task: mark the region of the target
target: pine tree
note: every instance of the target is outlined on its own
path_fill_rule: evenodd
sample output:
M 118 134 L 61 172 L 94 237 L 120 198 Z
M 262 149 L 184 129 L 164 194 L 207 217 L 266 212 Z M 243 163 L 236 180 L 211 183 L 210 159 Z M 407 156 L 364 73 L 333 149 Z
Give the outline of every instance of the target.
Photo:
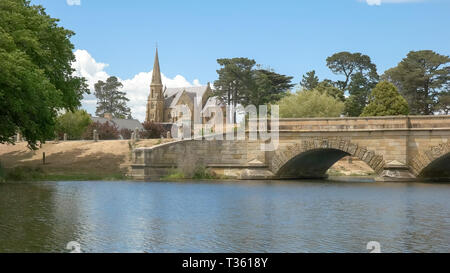
M 305 90 L 311 90 L 317 87 L 319 83 L 319 79 L 316 75 L 315 70 L 313 70 L 311 71 L 306 73 L 306 75 L 303 75 L 303 78 L 300 84 Z
M 420 51 L 411 51 L 397 66 L 386 71 L 382 78 L 393 83 L 399 90 L 402 95 L 407 99 L 412 113 L 415 114 L 430 115 L 436 112 L 442 111 L 447 106 L 440 103 L 442 100 L 441 94 L 448 92 L 450 83 L 450 56 L 441 55 L 430 50 L 424 50 Z
M 409 114 L 409 109 L 408 105 L 406 101 L 399 93 L 396 87 L 392 84 L 388 82 L 380 82 L 372 91 L 370 96 L 369 103 L 364 109 L 361 116 L 386 116 L 405 115 Z
M 131 117 L 130 109 L 126 104 L 129 99 L 125 96 L 125 92 L 119 90 L 124 86 L 118 81 L 117 77 L 112 76 L 107 79 L 106 82 L 98 81 L 95 85 L 95 95 L 97 98 L 97 104 L 96 115 L 102 116 L 106 113 L 110 113 L 113 117 L 118 118 L 127 118 Z

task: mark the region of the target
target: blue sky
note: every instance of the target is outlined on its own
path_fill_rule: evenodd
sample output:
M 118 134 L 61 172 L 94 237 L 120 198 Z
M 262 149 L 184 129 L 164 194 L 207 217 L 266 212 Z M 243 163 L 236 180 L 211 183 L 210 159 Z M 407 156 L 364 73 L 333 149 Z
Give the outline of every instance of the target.
M 72 40 L 78 52 L 77 58 L 87 58 L 78 67 L 88 66 L 83 73 L 93 73 L 92 78 L 114 75 L 124 80 L 130 80 L 126 88 L 132 93 L 135 108 L 143 109 L 140 102 L 144 96 L 142 89 L 135 86 L 139 84 L 136 76 L 143 72 L 148 73 L 152 68 L 156 43 L 158 43 L 162 71 L 167 79 L 178 83 L 203 84 L 216 80 L 217 58 L 246 57 L 254 59 L 263 66 L 273 68 L 276 72 L 294 76 L 297 83 L 301 80 L 301 75 L 314 68 L 321 79 L 325 78 L 338 79 L 327 69 L 325 59 L 334 53 L 341 51 L 361 52 L 370 56 L 377 66 L 380 73 L 395 65 L 411 50 L 430 49 L 445 55 L 450 55 L 450 0 L 444 0 L 313 0 L 302 1 L 296 0 L 268 1 L 264 0 L 218 1 L 203 0 L 177 1 L 168 0 L 160 1 L 135 0 L 131 1 L 84 0 L 32 0 L 33 4 L 42 4 L 50 15 L 61 19 L 61 25 L 77 32 Z M 135 110 L 137 117 L 142 118 L 141 110 Z M 85 107 L 92 111 L 92 97 L 89 97 L 91 105 Z M 148 74 L 141 74 L 142 79 Z M 132 91 L 137 88 L 142 91 Z

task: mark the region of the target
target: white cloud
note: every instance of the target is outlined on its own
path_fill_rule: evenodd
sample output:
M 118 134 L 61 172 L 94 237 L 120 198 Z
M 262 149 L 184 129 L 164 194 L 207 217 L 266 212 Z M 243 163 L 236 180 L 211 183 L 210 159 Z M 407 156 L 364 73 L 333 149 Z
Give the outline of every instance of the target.
M 67 4 L 71 6 L 77 5 L 77 6 L 81 5 L 81 0 L 66 0 Z
M 108 64 L 98 62 L 85 50 L 77 50 L 74 52 L 76 59 L 72 66 L 76 70 L 75 75 L 84 77 L 87 79 L 92 95 L 86 95 L 82 103 L 83 108 L 93 115 L 95 114 L 96 104 L 96 99 L 94 95 L 94 84 L 100 80 L 105 81 L 110 75 L 105 70 Z M 130 79 L 119 79 L 123 85 L 123 90 L 129 100 L 128 105 L 131 109 L 133 117 L 143 121 L 145 118 L 147 101 L 150 90 L 150 86 L 152 75 L 152 71 L 147 72 L 140 72 Z M 163 85 L 169 88 L 176 87 L 200 86 L 201 84 L 199 80 L 195 79 L 192 83 L 182 76 L 178 75 L 173 78 L 167 77 L 161 73 Z M 153 65 L 150 61 L 148 65 Z
M 406 3 L 417 2 L 421 2 L 425 0 L 361 0 L 359 1 L 364 1 L 369 5 L 373 6 L 374 5 L 378 6 L 385 3 Z

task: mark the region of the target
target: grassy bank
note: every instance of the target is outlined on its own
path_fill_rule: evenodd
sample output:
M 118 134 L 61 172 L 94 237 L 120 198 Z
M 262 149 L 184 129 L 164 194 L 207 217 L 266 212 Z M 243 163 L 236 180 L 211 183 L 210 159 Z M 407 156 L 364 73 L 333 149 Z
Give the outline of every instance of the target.
M 83 173 L 49 173 L 38 167 L 19 167 L 8 169 L 4 168 L 0 166 L 0 182 L 35 181 L 97 181 L 95 180 L 102 181 L 125 180 L 128 178 L 123 174 L 121 173 L 113 174 L 115 173 L 107 174 Z
M 101 180 L 122 180 L 127 179 L 128 167 L 130 163 L 130 148 L 127 140 L 119 140 L 115 141 L 99 141 L 99 142 L 87 141 L 47 142 L 38 151 L 30 151 L 24 141 L 15 145 L 0 144 L 0 160 L 2 167 L 0 170 L 0 181 L 78 181 Z M 166 142 L 159 139 L 153 140 L 143 140 L 138 143 L 137 147 L 151 147 Z M 43 164 L 43 155 L 45 152 L 45 164 Z

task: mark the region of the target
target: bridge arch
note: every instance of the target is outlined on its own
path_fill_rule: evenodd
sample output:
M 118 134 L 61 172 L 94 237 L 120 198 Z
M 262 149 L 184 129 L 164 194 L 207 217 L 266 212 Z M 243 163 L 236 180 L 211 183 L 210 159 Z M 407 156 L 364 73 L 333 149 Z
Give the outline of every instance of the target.
M 362 146 L 356 144 L 347 139 L 335 138 L 316 138 L 314 139 L 307 139 L 303 140 L 299 143 L 294 143 L 276 151 L 272 158 L 269 168 L 275 175 L 275 177 L 283 179 L 302 178 L 322 178 L 326 176 L 326 171 L 339 160 L 346 156 L 353 156 L 362 160 L 378 174 L 382 172 L 385 165 L 385 162 L 382 156 L 375 153 Z
M 446 142 L 436 146 L 432 146 L 427 150 L 419 152 L 413 157 L 410 164 L 413 174 L 421 178 L 438 179 L 443 178 L 447 179 L 450 178 L 450 143 Z

